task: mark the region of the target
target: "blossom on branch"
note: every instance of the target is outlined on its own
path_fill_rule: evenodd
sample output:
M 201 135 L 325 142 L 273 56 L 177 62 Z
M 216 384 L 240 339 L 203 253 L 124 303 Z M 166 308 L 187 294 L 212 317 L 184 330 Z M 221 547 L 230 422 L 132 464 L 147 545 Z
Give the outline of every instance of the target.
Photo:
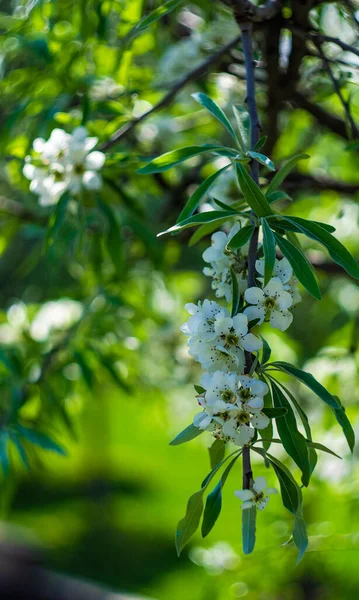
M 255 507 L 259 510 L 263 510 L 269 502 L 269 496 L 271 495 L 278 494 L 278 491 L 274 488 L 267 488 L 267 482 L 266 478 L 262 476 L 259 476 L 254 479 L 251 489 L 238 490 L 234 492 L 239 499 L 243 501 L 241 508 L 246 509 Z

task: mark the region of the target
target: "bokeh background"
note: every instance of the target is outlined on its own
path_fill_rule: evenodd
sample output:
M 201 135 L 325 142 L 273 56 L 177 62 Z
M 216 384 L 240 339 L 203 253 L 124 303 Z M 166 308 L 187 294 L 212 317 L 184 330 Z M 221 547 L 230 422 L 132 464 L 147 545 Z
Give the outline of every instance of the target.
M 0 486 L 0 538 L 42 547 L 47 568 L 116 590 L 160 600 L 218 600 L 242 598 L 259 600 L 350 599 L 359 591 L 359 484 L 358 449 L 351 457 L 333 417 L 312 394 L 291 382 L 291 387 L 310 416 L 315 440 L 333 448 L 343 460 L 322 453 L 310 489 L 304 491 L 304 510 L 310 538 L 309 550 L 297 567 L 295 550 L 289 542 L 292 521 L 277 495 L 258 519 L 257 547 L 253 555 L 244 557 L 241 550 L 241 508 L 233 493 L 242 481 L 239 462 L 226 485 L 223 511 L 213 532 L 203 541 L 198 533 L 178 560 L 174 546 L 174 531 L 188 500 L 209 470 L 207 434 L 181 447 L 169 447 L 168 442 L 191 421 L 196 410 L 193 383 L 199 382 L 200 370 L 189 357 L 179 327 L 186 319 L 184 303 L 212 296 L 201 255 L 210 242 L 208 234 L 195 245 L 188 229 L 179 236 L 155 238 L 157 233 L 172 224 L 195 186 L 222 163 L 197 158 L 158 176 L 140 176 L 135 172 L 144 159 L 177 147 L 217 140 L 229 143 L 218 124 L 191 100 L 192 91 L 206 91 L 230 114 L 231 104 L 245 104 L 245 82 L 240 42 L 205 66 L 199 77 L 189 77 L 165 106 L 137 124 L 108 150 L 101 198 L 110 206 L 116 222 L 111 225 L 91 197 L 85 199 L 85 223 L 80 227 L 73 214 L 68 214 L 45 245 L 54 209 L 39 207 L 21 171 L 35 136 L 48 137 L 54 126 L 70 130 L 85 120 L 88 130 L 104 144 L 118 130 L 155 106 L 176 83 L 239 35 L 230 11 L 221 2 L 185 2 L 138 34 L 125 37 L 140 17 L 162 3 L 100 0 L 18 1 L 3 0 L 0 9 L 0 145 L 0 358 L 1 416 L 14 402 L 21 402 L 20 418 L 45 430 L 67 451 L 67 457 L 26 444 L 28 468 L 3 429 L 0 433 L 0 453 L 3 470 Z M 300 96 L 345 124 L 344 113 L 327 72 L 309 44 L 295 81 L 299 98 L 277 103 L 276 135 L 273 139 L 273 117 L 267 109 L 270 94 L 262 49 L 263 31 L 256 32 L 258 99 L 264 130 L 271 129 L 271 155 L 276 165 L 294 153 L 305 152 L 310 156 L 287 181 L 287 191 L 293 199 L 280 206 L 289 213 L 334 224 L 339 239 L 359 258 L 359 196 L 358 145 L 346 129 L 334 131 L 300 101 Z M 359 289 L 355 281 L 332 265 L 320 247 L 306 240 L 308 255 L 318 267 L 324 299 L 319 304 L 305 293 L 288 332 L 265 331 L 275 359 L 288 360 L 308 370 L 342 400 L 355 429 L 359 433 L 358 386 Z M 355 2 L 315 2 L 310 15 L 310 25 L 355 45 L 358 37 Z M 325 48 L 354 118 L 359 118 L 359 57 L 329 43 Z M 241 194 L 229 171 L 212 189 L 202 209 L 211 209 L 213 197 L 229 203 Z M 285 71 L 293 42 L 288 30 L 281 35 L 279 65 Z M 265 474 L 263 465 L 255 463 L 255 474 Z

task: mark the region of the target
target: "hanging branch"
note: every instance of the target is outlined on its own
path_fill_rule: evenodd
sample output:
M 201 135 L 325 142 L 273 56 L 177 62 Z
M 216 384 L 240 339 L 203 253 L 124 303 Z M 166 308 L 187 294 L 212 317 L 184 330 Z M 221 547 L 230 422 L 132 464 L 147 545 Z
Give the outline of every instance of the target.
M 315 40 L 315 44 L 324 67 L 330 78 L 333 84 L 333 87 L 342 105 L 349 124 L 352 131 L 353 138 L 356 138 L 358 135 L 358 130 L 352 116 L 350 111 L 349 104 L 345 99 L 342 94 L 339 84 L 333 72 L 329 62 L 323 50 L 322 45 L 318 40 Z
M 261 127 L 258 115 L 255 93 L 255 82 L 254 65 L 252 45 L 252 22 L 247 22 L 240 25 L 242 36 L 242 45 L 245 59 L 247 96 L 246 99 L 250 118 L 251 128 L 251 137 L 250 141 L 251 149 L 254 148 L 260 137 L 261 131 Z M 259 228 L 257 226 L 254 230 L 250 240 L 248 259 L 248 288 L 255 286 L 255 265 L 257 257 Z M 243 489 L 249 489 L 253 475 L 252 472 L 250 456 L 250 448 L 244 445 L 242 458 L 243 472 Z M 252 161 L 251 166 L 251 175 L 254 181 L 258 184 L 259 178 L 259 165 L 257 161 Z M 246 362 L 247 372 L 249 372 L 252 364 L 251 354 L 246 351 Z

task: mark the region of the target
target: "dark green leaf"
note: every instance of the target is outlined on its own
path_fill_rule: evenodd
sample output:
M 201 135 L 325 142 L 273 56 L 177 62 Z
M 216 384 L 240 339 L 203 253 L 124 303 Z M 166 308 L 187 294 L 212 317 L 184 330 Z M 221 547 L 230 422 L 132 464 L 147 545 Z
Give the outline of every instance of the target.
M 341 457 L 331 450 L 324 445 L 316 442 L 310 441 L 308 439 L 307 443 L 310 448 L 312 448 L 323 451 L 324 452 L 332 455 L 339 459 L 341 459 Z
M 195 438 L 205 431 L 204 430 L 194 426 L 193 424 L 192 424 L 187 427 L 174 438 L 170 443 L 170 445 L 175 446 L 189 441 Z
M 237 137 L 235 132 L 230 122 L 225 114 L 221 108 L 210 98 L 205 94 L 200 92 L 192 94 L 192 98 L 198 103 L 209 111 L 226 129 L 230 134 L 234 140 L 238 143 Z
M 330 233 L 320 225 L 317 223 L 297 217 L 282 217 L 287 221 L 297 226 L 300 230 L 303 233 L 312 239 L 317 241 L 326 247 L 332 259 L 338 264 L 344 268 L 348 274 L 357 279 L 359 279 L 359 266 L 357 262 L 344 246 Z
M 279 170 L 273 178 L 268 188 L 266 195 L 267 195 L 274 191 L 278 189 L 284 180 L 287 176 L 295 167 L 298 161 L 305 159 L 310 157 L 306 154 L 302 153 L 294 156 L 285 163 L 283 167 Z
M 238 283 L 236 274 L 232 268 L 231 269 L 232 293 L 232 307 L 231 316 L 234 317 L 239 311 L 241 299 L 239 292 Z
M 225 150 L 223 146 L 207 144 L 209 145 L 195 146 L 190 146 L 174 150 L 166 153 L 156 158 L 138 170 L 138 173 L 145 174 L 157 173 L 165 171 L 178 164 L 190 158 L 208 152 L 215 152 Z M 232 151 L 234 155 L 236 154 Z
M 62 226 L 65 220 L 68 205 L 70 200 L 70 196 L 68 193 L 64 193 L 59 200 L 53 213 L 50 219 L 46 236 L 45 245 L 47 251 L 53 244 L 56 236 L 58 232 Z
M 243 227 L 232 237 L 227 246 L 230 250 L 234 250 L 238 249 L 247 243 L 251 237 L 254 230 L 254 225 L 247 225 Z
M 13 426 L 13 430 L 19 435 L 34 445 L 41 447 L 43 449 L 51 451 L 64 456 L 68 453 L 55 441 L 45 434 L 34 430 L 35 429 L 30 428 L 17 424 Z
M 308 539 L 305 520 L 302 515 L 298 514 L 294 518 L 293 539 L 296 546 L 298 550 L 298 554 L 297 563 L 298 564 L 302 558 L 307 548 L 308 544 Z
M 264 408 L 263 407 L 262 412 L 271 419 L 276 419 L 281 417 L 287 414 L 288 410 L 284 407 L 278 408 L 279 407 L 274 407 L 272 408 Z
M 237 125 L 238 133 L 239 131 L 238 141 L 242 150 L 243 154 L 246 154 L 248 147 L 250 135 L 250 122 L 249 115 L 246 109 L 238 105 L 234 105 L 233 110 Z
M 272 161 L 266 156 L 262 154 L 255 151 L 249 151 L 248 154 L 251 158 L 255 160 L 261 164 L 267 167 L 270 171 L 274 171 L 275 167 Z
M 274 235 L 277 243 L 282 253 L 288 260 L 297 278 L 301 283 L 313 297 L 320 300 L 322 296 L 320 290 L 312 265 L 309 262 L 303 252 L 289 241 L 275 233 Z
M 26 469 L 29 469 L 29 465 L 27 456 L 26 451 L 20 440 L 21 439 L 18 439 L 17 435 L 11 432 L 10 437 L 17 449 L 17 450 L 22 462 Z
M 94 374 L 92 370 L 86 360 L 83 354 L 79 353 L 81 352 L 74 351 L 73 354 L 75 360 L 79 366 L 83 377 L 89 389 L 92 391 L 94 384 L 95 379 Z
M 4 476 L 7 476 L 9 473 L 10 467 L 8 451 L 8 436 L 7 432 L 1 430 L 0 435 L 0 461 L 1 467 L 3 471 Z
M 114 267 L 119 275 L 121 274 L 123 263 L 123 248 L 121 230 L 115 213 L 111 206 L 107 203 L 98 198 L 98 204 L 100 209 L 106 217 L 108 224 L 108 230 L 104 239 L 107 250 Z
M 261 217 L 273 214 L 272 210 L 259 186 L 255 183 L 243 165 L 236 163 L 236 167 L 239 184 L 244 197 L 248 204 L 255 214 L 256 216 Z
M 181 551 L 191 538 L 198 528 L 203 510 L 203 498 L 204 490 L 202 489 L 193 494 L 188 501 L 185 517 L 180 520 L 177 526 L 176 537 L 176 547 L 178 556 L 180 555 Z
M 225 455 L 225 450 L 226 446 L 224 441 L 219 439 L 216 439 L 213 443 L 209 449 L 210 460 L 211 468 L 213 469 L 218 463 L 222 461 Z
M 133 29 L 133 33 L 136 33 L 142 31 L 155 22 L 160 19 L 165 15 L 169 13 L 173 10 L 178 6 L 183 3 L 183 0 L 169 0 L 163 3 L 157 8 L 147 15 L 146 15 L 135 25 Z
M 262 342 L 263 342 L 262 351 L 262 359 L 261 364 L 263 365 L 267 363 L 270 358 L 271 354 L 271 349 L 267 341 L 261 336 Z
M 280 460 L 267 453 L 266 455 L 276 473 L 278 479 L 280 484 L 282 499 L 284 506 L 295 515 L 299 512 L 301 512 L 302 502 L 302 493 L 300 488 L 288 469 Z
M 236 462 L 242 453 L 238 453 L 232 460 L 226 468 L 220 480 L 211 493 L 208 495 L 204 512 L 201 532 L 203 537 L 206 537 L 212 529 L 220 513 L 222 505 L 222 491 L 229 473 Z
M 266 197 L 268 201 L 270 205 L 278 201 L 284 200 L 291 201 L 292 199 L 286 192 L 282 191 L 275 191 L 268 194 L 267 192 Z
M 177 222 L 183 221 L 192 215 L 198 207 L 201 200 L 205 195 L 213 184 L 223 171 L 225 171 L 231 165 L 229 164 L 224 167 L 218 171 L 214 173 L 205 179 L 196 189 L 189 199 L 178 217 Z
M 194 384 L 194 387 L 197 393 L 201 395 L 206 392 L 205 388 L 202 387 L 202 386 Z
M 262 136 L 255 145 L 254 148 L 255 151 L 257 151 L 262 147 L 264 146 L 268 138 L 268 136 Z
M 266 368 L 271 367 L 291 375 L 303 383 L 317 395 L 322 400 L 333 409 L 336 419 L 342 428 L 350 449 L 352 452 L 355 444 L 355 435 L 351 425 L 340 402 L 333 396 L 309 373 L 301 370 L 288 363 L 282 361 L 278 361 L 266 366 Z
M 274 235 L 268 224 L 265 219 L 261 219 L 262 228 L 263 232 L 263 246 L 265 266 L 264 275 L 264 285 L 266 285 L 272 277 L 275 264 L 276 256 L 276 248 Z
M 189 247 L 193 246 L 204 237 L 208 235 L 217 230 L 220 226 L 228 221 L 228 217 L 225 217 L 214 222 L 201 225 L 194 233 L 191 237 L 189 241 Z
M 242 546 L 244 554 L 247 555 L 251 554 L 254 550 L 256 538 L 256 515 L 257 511 L 256 507 L 250 507 L 252 508 L 242 509 Z
M 274 407 L 286 409 L 286 414 L 277 421 L 276 425 L 284 448 L 288 454 L 302 471 L 302 481 L 305 486 L 308 485 L 311 473 L 310 469 L 309 456 L 307 444 L 305 437 L 301 434 L 297 427 L 296 419 L 293 411 L 287 399 L 279 387 L 271 378 L 272 392 Z
M 237 213 L 234 211 L 229 211 L 226 213 L 223 211 L 206 211 L 208 212 L 199 213 L 192 216 L 185 220 L 180 222 L 166 230 L 158 234 L 158 237 L 165 234 L 177 232 L 187 228 L 202 224 L 207 223 L 217 222 L 221 220 L 226 216 L 227 220 L 236 215 Z

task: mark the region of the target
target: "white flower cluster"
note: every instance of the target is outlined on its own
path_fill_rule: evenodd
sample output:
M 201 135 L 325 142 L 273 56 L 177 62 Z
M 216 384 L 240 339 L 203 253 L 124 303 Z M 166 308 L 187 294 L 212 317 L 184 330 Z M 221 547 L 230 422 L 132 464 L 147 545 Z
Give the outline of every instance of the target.
M 102 179 L 99 173 L 105 161 L 105 154 L 99 151 L 92 151 L 98 141 L 98 137 L 89 137 L 86 127 L 76 127 L 71 135 L 57 128 L 52 131 L 48 140 L 40 138 L 35 139 L 33 143 L 34 155 L 26 157 L 23 172 L 26 178 L 30 180 L 30 190 L 38 196 L 40 205 L 44 206 L 56 204 L 66 190 L 75 196 L 84 188 L 97 191 L 102 185 Z
M 233 226 L 228 234 L 222 231 L 215 232 L 211 238 L 211 246 L 205 250 L 202 256 L 204 261 L 212 266 L 203 268 L 203 273 L 207 276 L 212 277 L 212 288 L 218 298 L 224 297 L 230 303 L 232 296 L 232 283 L 231 268 L 237 277 L 239 291 L 242 295 L 246 288 L 246 279 L 240 275 L 244 273 L 246 266 L 246 259 L 244 250 L 241 254 L 227 250 L 227 245 L 240 228 L 239 223 Z
M 217 297 L 224 297 L 228 303 L 232 300 L 232 281 L 231 270 L 235 273 L 244 308 L 236 316 L 231 316 L 227 308 L 207 299 L 196 305 L 192 303 L 185 305 L 190 317 L 180 330 L 188 336 L 189 354 L 200 363 L 205 372 L 202 376 L 197 400 L 203 411 L 195 415 L 193 425 L 200 429 L 209 431 L 217 439 L 231 442 L 240 447 L 248 445 L 255 438 L 256 430 L 263 430 L 271 423 L 264 408 L 264 398 L 269 391 L 266 383 L 245 372 L 246 362 L 246 352 L 255 353 L 262 348 L 262 340 L 249 331 L 249 323 L 255 321 L 259 326 L 266 320 L 273 327 L 283 331 L 289 327 L 293 319 L 291 309 L 301 299 L 291 265 L 286 258 L 275 261 L 273 276 L 264 286 L 264 259 L 256 260 L 256 285 L 248 288 L 246 280 L 247 258 L 245 250 L 232 252 L 228 248 L 228 243 L 239 230 L 239 225 L 235 225 L 228 234 L 221 231 L 212 234 L 211 245 L 203 254 L 203 260 L 211 265 L 204 269 L 204 273 L 212 277 L 212 287 L 216 292 Z M 269 494 L 277 492 L 269 488 L 264 495 L 266 484 L 265 477 L 258 477 L 252 483 L 251 489 L 235 492 L 244 501 L 242 508 L 256 507 L 261 510 L 267 505 Z

